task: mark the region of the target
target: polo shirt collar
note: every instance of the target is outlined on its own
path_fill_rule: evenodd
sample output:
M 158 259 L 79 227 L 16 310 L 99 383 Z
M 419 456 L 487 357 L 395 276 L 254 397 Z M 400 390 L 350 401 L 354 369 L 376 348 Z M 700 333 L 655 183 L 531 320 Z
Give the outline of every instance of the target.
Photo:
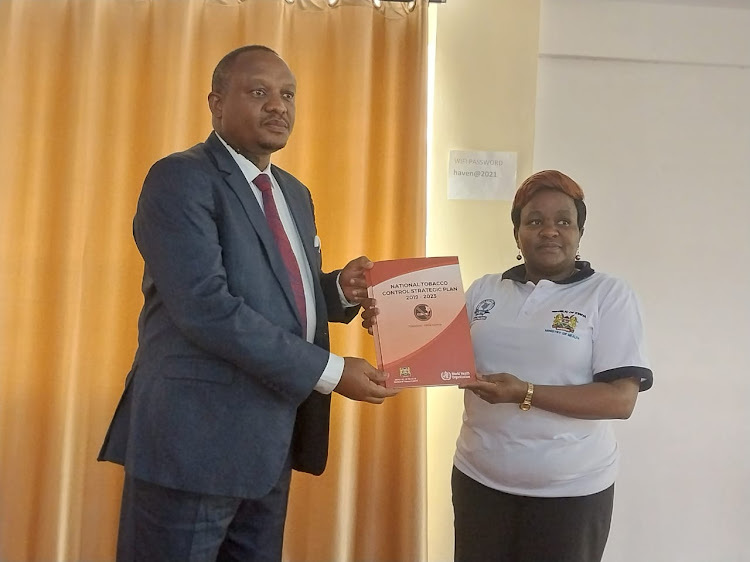
M 576 261 L 575 264 L 577 271 L 566 279 L 559 281 L 553 281 L 554 283 L 561 284 L 571 284 L 585 279 L 593 275 L 594 271 L 591 267 L 590 262 L 586 261 Z M 502 274 L 502 279 L 507 279 L 525 284 L 527 282 L 526 275 L 526 270 L 525 263 L 511 268 Z

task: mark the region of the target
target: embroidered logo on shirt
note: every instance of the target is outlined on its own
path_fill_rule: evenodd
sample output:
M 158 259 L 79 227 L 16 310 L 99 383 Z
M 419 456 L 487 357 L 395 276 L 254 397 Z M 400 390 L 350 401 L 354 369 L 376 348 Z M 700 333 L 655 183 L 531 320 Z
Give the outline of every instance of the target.
M 573 312 L 565 310 L 558 310 L 553 312 L 554 316 L 551 325 L 552 329 L 545 329 L 545 332 L 552 333 L 556 333 L 560 335 L 564 335 L 577 340 L 581 338 L 574 334 L 579 321 L 579 317 L 584 319 L 587 317 L 583 314 L 578 312 Z
M 493 299 L 484 299 L 477 305 L 474 311 L 473 316 L 473 320 L 484 320 L 490 312 L 494 307 L 496 303 Z
M 552 327 L 557 330 L 560 330 L 571 333 L 575 332 L 575 329 L 577 325 L 577 318 L 574 314 L 568 315 L 561 313 L 555 315 L 552 323 Z

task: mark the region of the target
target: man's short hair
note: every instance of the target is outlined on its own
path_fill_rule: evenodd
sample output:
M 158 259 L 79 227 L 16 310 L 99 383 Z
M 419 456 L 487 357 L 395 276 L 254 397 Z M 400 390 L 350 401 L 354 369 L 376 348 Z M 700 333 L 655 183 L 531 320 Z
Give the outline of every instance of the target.
M 239 55 L 246 52 L 259 51 L 265 51 L 279 56 L 274 50 L 264 45 L 253 44 L 240 47 L 226 54 L 218 63 L 214 70 L 212 78 L 212 92 L 222 93 L 228 85 L 234 63 Z

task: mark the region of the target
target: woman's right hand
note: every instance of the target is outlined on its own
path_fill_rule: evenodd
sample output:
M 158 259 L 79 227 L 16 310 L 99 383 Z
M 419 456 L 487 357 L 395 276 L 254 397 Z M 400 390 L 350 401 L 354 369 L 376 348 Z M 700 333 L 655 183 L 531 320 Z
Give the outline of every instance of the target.
M 508 403 L 520 403 L 526 395 L 528 384 L 512 374 L 506 373 L 497 373 L 482 376 L 477 374 L 477 381 L 459 385 L 460 388 L 472 391 L 477 396 L 483 400 L 491 404 Z

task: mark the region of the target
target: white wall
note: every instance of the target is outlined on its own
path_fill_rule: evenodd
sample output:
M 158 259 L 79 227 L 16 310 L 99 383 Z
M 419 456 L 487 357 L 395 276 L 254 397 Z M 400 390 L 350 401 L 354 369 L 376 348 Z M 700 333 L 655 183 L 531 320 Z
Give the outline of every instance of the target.
M 604 1 L 542 0 L 534 168 L 559 168 L 578 180 L 586 192 L 590 215 L 580 250 L 595 268 L 620 275 L 632 284 L 643 301 L 655 378 L 654 388 L 641 396 L 633 418 L 616 426 L 624 459 L 616 488 L 614 521 L 605 557 L 606 562 L 729 562 L 750 560 L 750 174 L 750 11 Z
M 465 288 L 479 276 L 492 271 L 503 271 L 516 262 L 509 201 L 447 200 L 448 153 L 452 149 L 518 152 L 518 177 L 526 177 L 530 173 L 533 153 L 534 111 L 538 54 L 539 0 L 450 0 L 445 4 L 431 5 L 431 49 L 434 55 L 434 92 L 428 174 L 427 255 L 459 255 Z M 452 460 L 463 412 L 462 391 L 452 387 L 426 389 L 427 432 L 428 562 L 447 562 L 453 559 L 453 519 L 450 484 Z

